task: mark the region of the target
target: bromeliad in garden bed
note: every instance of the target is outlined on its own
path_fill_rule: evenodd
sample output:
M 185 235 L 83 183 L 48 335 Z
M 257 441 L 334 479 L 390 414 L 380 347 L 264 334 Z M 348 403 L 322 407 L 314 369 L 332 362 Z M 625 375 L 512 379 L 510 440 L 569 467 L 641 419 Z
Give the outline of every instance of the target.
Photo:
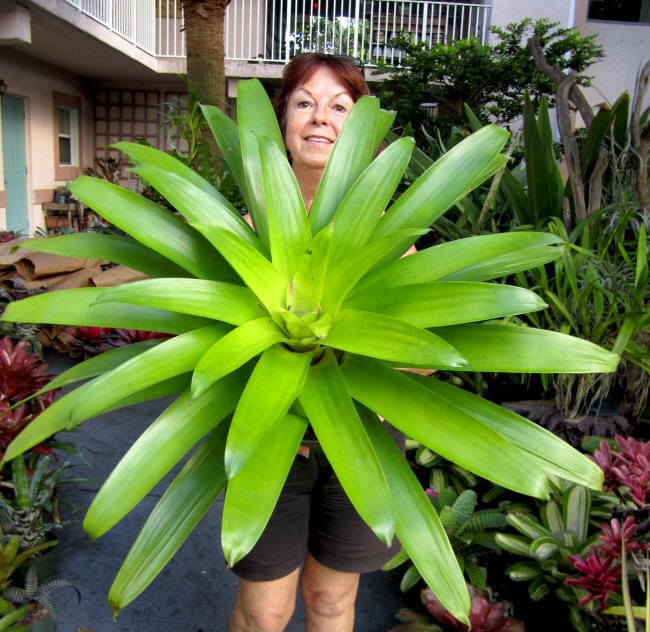
M 517 372 L 614 371 L 619 357 L 588 342 L 557 333 L 509 325 L 510 316 L 544 308 L 544 302 L 529 290 L 485 282 L 506 264 L 511 271 L 560 256 L 563 242 L 553 235 L 524 232 L 463 239 L 399 258 L 438 216 L 503 165 L 507 133 L 495 127 L 484 128 L 450 151 L 391 205 L 391 200 L 414 147 L 411 139 L 398 140 L 377 156 L 377 150 L 393 119 L 373 98 L 363 96 L 353 109 L 337 139 L 308 217 L 269 100 L 258 81 L 239 82 L 238 126 L 214 107 L 203 110 L 253 219 L 254 232 L 221 194 L 184 164 L 152 148 L 126 143 L 116 145 L 136 164 L 134 171 L 184 215 L 187 224 L 147 199 L 105 181 L 83 176 L 69 186 L 77 197 L 134 238 L 87 234 L 29 243 L 35 249 L 106 258 L 145 272 L 155 278 L 109 289 L 94 288 L 50 293 L 11 304 L 3 317 L 10 320 L 143 329 L 176 334 L 172 339 L 145 341 L 104 353 L 60 375 L 54 386 L 92 377 L 44 412 L 10 446 L 6 458 L 10 460 L 46 436 L 109 410 L 169 393 L 181 394 L 136 442 L 96 495 L 83 524 L 92 537 L 99 537 L 122 519 L 195 444 L 204 439 L 152 512 L 118 573 L 109 596 L 116 611 L 134 599 L 164 566 L 218 496 L 227 481 L 221 542 L 228 562 L 233 564 L 251 550 L 268 519 L 309 422 L 355 508 L 382 541 L 389 543 L 396 533 L 419 571 L 451 614 L 467 623 L 469 600 L 461 571 L 434 509 L 376 414 L 446 458 L 503 486 L 542 498 L 549 493 L 548 472 L 599 489 L 602 477 L 597 466 L 548 432 L 510 412 L 446 383 L 401 371 L 395 367 Z

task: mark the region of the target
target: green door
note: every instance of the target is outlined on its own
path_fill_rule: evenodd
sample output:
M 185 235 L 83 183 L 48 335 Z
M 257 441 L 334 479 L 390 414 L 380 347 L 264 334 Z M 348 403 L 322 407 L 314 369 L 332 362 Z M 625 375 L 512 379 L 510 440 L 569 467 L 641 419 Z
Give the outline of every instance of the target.
M 25 120 L 24 99 L 20 97 L 4 95 L 2 99 L 2 149 L 4 176 L 4 188 L 6 193 L 7 203 L 6 216 L 7 230 L 22 231 L 26 234 L 28 233 L 28 210 L 25 139 Z

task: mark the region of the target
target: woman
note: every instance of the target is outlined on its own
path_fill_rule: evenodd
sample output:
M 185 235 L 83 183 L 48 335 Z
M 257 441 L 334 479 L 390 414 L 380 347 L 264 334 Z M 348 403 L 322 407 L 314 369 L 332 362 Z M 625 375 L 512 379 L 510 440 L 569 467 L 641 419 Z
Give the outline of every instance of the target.
M 294 611 L 297 588 L 301 591 L 306 615 L 308 632 L 351 632 L 354 624 L 354 609 L 360 573 L 378 569 L 396 553 L 398 544 L 389 549 L 377 539 L 353 508 L 316 441 L 305 440 L 301 446 L 273 515 L 265 531 L 251 553 L 232 568 L 239 578 L 237 599 L 230 626 L 230 632 L 279 632 L 285 629 Z M 370 92 L 361 72 L 352 59 L 320 54 L 304 54 L 293 59 L 285 68 L 281 87 L 274 103 L 292 165 L 308 212 L 311 206 L 328 158 L 343 123 L 356 101 Z

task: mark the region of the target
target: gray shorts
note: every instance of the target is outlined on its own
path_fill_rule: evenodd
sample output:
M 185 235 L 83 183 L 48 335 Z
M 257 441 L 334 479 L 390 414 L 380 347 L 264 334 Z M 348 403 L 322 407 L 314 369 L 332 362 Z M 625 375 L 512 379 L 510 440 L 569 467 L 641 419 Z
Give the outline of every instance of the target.
M 395 538 L 390 549 L 379 540 L 361 518 L 349 500 L 318 443 L 309 443 L 310 456 L 297 455 L 275 509 L 265 530 L 252 551 L 231 569 L 236 575 L 248 581 L 268 581 L 284 577 L 302 565 L 308 552 L 320 563 L 337 571 L 359 573 L 377 570 L 399 551 L 400 546 Z

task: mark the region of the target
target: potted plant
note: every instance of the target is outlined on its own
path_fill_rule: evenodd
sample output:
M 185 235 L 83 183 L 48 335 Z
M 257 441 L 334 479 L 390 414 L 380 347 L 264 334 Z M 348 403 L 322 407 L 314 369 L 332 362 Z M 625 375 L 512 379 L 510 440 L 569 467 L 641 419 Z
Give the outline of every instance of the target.
M 501 167 L 507 132 L 490 126 L 458 145 L 390 205 L 414 144 L 407 138 L 373 157 L 393 118 L 370 97 L 360 99 L 341 130 L 308 218 L 269 99 L 260 83 L 247 80 L 239 83 L 238 126 L 216 107 L 203 110 L 246 202 L 256 228 L 253 232 L 217 190 L 179 161 L 152 148 L 126 143 L 117 144 L 136 164 L 134 171 L 156 189 L 189 221 L 184 223 L 154 203 L 102 180 L 82 177 L 69 186 L 77 197 L 136 239 L 98 235 L 70 236 L 33 243 L 40 250 L 108 258 L 148 273 L 153 279 L 108 289 L 87 288 L 40 295 L 9 305 L 4 319 L 163 331 L 176 336 L 118 348 L 85 362 L 59 377 L 64 382 L 94 378 L 62 397 L 14 440 L 4 458 L 11 460 L 43 438 L 109 409 L 168 393 L 181 394 L 133 446 L 94 498 L 83 527 L 96 538 L 120 520 L 199 440 L 204 439 L 154 509 L 123 564 L 108 596 L 116 612 L 136 597 L 160 571 L 215 500 L 227 480 L 221 544 L 231 564 L 251 550 L 268 519 L 309 420 L 353 504 L 380 539 L 389 542 L 395 532 L 423 577 L 457 620 L 467 623 L 470 603 L 461 571 L 434 508 L 373 410 L 437 453 L 499 484 L 543 498 L 549 493 L 549 471 L 597 489 L 602 483 L 598 467 L 551 434 L 515 414 L 438 380 L 405 373 L 395 367 L 552 372 L 613 371 L 619 358 L 591 343 L 557 333 L 510 325 L 501 318 L 544 308 L 544 302 L 526 289 L 480 282 L 491 277 L 495 254 L 508 255 L 514 269 L 526 269 L 531 248 L 551 261 L 562 253 L 562 241 L 554 236 L 524 232 L 482 237 L 430 248 L 405 259 L 399 257 L 454 202 Z M 474 283 L 455 283 L 452 276 L 472 266 L 481 270 Z

